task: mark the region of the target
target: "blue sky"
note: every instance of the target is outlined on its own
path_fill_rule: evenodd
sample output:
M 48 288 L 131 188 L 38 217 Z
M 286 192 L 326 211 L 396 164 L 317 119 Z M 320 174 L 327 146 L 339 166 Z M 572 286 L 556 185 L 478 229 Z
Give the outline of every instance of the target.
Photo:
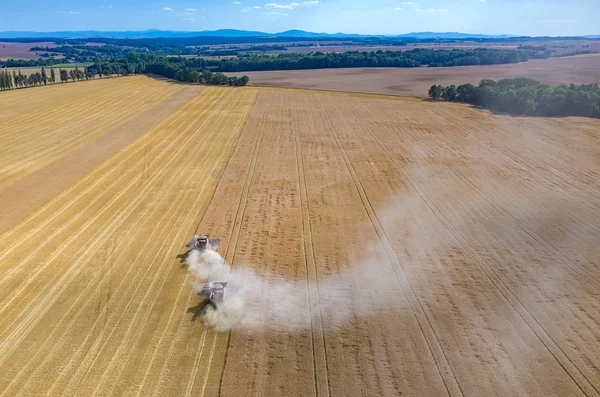
M 17 30 L 49 31 L 64 30 L 139 30 L 152 29 L 185 30 L 208 30 L 228 28 L 275 32 L 293 29 L 332 33 L 337 32 L 369 34 L 398 34 L 416 31 L 457 31 L 470 33 L 536 35 L 571 35 L 600 34 L 600 0 L 326 0 L 293 1 L 249 0 L 162 0 L 158 1 L 128 0 L 65 0 L 57 1 L 27 0 L 25 8 L 21 2 L 3 0 L 0 16 L 0 31 Z

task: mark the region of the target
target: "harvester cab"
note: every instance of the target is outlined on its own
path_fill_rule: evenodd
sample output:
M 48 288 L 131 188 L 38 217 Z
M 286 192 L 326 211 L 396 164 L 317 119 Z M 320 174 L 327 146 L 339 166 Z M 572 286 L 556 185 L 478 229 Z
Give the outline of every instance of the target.
M 203 286 L 201 291 L 201 295 L 209 300 L 210 304 L 212 304 L 216 309 L 216 305 L 223 302 L 226 294 L 226 290 L 227 282 L 210 282 Z
M 210 234 L 204 234 L 200 235 L 196 234 L 188 244 L 187 247 L 191 248 L 191 249 L 200 251 L 201 252 L 208 249 L 211 250 L 216 251 L 220 244 L 220 239 L 210 239 Z

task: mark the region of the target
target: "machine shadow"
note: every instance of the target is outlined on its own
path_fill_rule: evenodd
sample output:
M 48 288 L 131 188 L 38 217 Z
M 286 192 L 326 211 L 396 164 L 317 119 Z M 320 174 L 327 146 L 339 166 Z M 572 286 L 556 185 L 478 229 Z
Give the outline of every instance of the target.
M 210 303 L 209 299 L 203 299 L 198 305 L 188 308 L 187 313 L 192 313 L 192 321 L 194 321 L 205 312 L 206 308 L 206 307 L 210 305 Z

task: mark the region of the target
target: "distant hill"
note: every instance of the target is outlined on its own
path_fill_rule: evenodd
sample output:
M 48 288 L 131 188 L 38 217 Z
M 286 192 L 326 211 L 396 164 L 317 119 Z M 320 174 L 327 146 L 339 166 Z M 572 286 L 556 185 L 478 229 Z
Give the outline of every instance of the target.
M 0 38 L 92 38 L 96 37 L 107 38 L 166 38 L 189 37 L 284 37 L 311 38 L 359 38 L 372 37 L 405 38 L 427 39 L 436 38 L 456 39 L 483 38 L 506 38 L 512 36 L 504 35 L 497 35 L 497 36 L 478 34 L 469 34 L 454 32 L 436 33 L 438 32 L 416 32 L 399 35 L 365 35 L 338 33 L 333 34 L 309 32 L 301 30 L 292 30 L 276 33 L 268 33 L 264 32 L 229 29 L 211 30 L 213 31 L 179 31 L 159 30 L 154 29 L 142 31 L 96 31 L 92 30 L 84 31 L 67 31 L 45 32 L 19 31 L 12 31 L 0 32 Z
M 248 37 L 259 37 L 263 38 L 274 37 L 282 38 L 289 37 L 309 39 L 314 38 L 332 38 L 342 39 L 363 38 L 412 39 L 422 40 L 427 39 L 486 39 L 519 37 L 523 36 L 473 34 L 454 32 L 414 32 L 396 35 L 368 35 L 337 33 L 320 33 L 301 30 L 292 30 L 276 33 L 230 29 L 209 30 L 201 31 L 177 31 L 152 29 L 143 31 L 97 31 L 93 30 L 83 31 L 63 31 L 49 32 L 15 31 L 0 32 L 0 38 L 11 39 L 43 38 L 56 39 L 62 38 L 67 39 L 96 38 L 127 39 L 170 38 L 211 37 L 239 38 Z M 582 36 L 589 39 L 599 39 L 600 35 Z

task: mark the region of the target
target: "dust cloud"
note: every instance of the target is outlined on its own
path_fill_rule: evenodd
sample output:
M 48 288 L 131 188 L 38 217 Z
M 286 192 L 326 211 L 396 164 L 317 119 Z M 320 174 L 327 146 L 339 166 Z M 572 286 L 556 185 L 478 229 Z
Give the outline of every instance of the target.
M 279 276 L 271 272 L 261 273 L 249 266 L 236 265 L 233 269 L 217 252 L 207 250 L 201 253 L 193 250 L 187 256 L 186 263 L 194 279 L 193 284 L 194 293 L 198 293 L 207 282 L 227 282 L 227 295 L 223 302 L 217 304 L 215 309 L 211 304 L 205 307 L 202 318 L 207 325 L 217 331 L 225 331 L 237 327 L 252 329 L 260 329 L 266 327 L 289 330 L 301 330 L 311 328 L 311 316 L 318 316 L 322 312 L 327 312 L 329 321 L 334 325 L 342 325 L 354 316 L 368 315 L 374 308 L 380 307 L 398 295 L 398 284 L 396 280 L 376 270 L 387 260 L 377 254 L 376 249 L 366 249 L 364 258 L 358 266 L 342 270 L 337 274 L 319 278 L 318 284 L 305 280 L 290 280 Z M 309 292 L 317 290 L 318 302 L 312 302 L 312 310 L 309 310 Z

